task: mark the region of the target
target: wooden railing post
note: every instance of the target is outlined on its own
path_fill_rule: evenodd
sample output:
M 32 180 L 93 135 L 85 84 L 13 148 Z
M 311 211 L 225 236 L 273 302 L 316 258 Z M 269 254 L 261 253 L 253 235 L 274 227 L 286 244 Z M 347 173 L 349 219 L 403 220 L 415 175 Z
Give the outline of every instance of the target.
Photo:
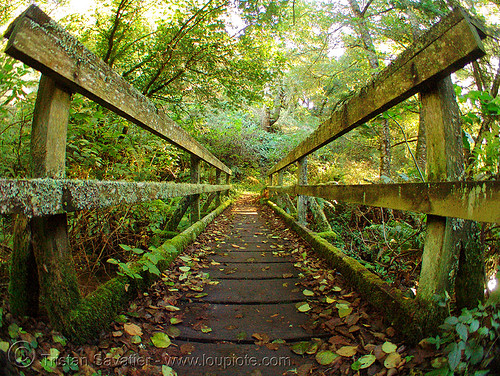
M 67 313 L 76 306 L 80 298 L 74 265 L 70 252 L 66 213 L 41 217 L 36 217 L 30 220 L 19 218 L 16 224 L 15 245 L 12 260 L 10 284 L 10 301 L 14 314 L 36 314 L 38 303 L 38 288 L 51 322 L 57 328 L 61 326 Z M 46 76 L 42 75 L 40 82 L 35 106 L 31 138 L 32 178 L 65 178 L 66 137 L 71 95 Z M 36 263 L 36 272 L 32 269 L 34 265 L 33 256 Z
M 190 180 L 191 184 L 200 184 L 200 158 L 193 154 L 191 154 Z M 193 195 L 193 200 L 191 204 L 191 223 L 194 223 L 200 220 L 200 195 Z
M 453 94 L 452 79 L 448 77 L 434 84 L 421 93 L 422 108 L 421 115 L 426 126 L 427 159 L 428 182 L 440 182 L 460 179 L 463 172 L 463 158 L 460 120 L 457 106 Z M 427 215 L 427 230 L 422 259 L 422 268 L 420 276 L 417 298 L 427 304 L 435 304 L 435 296 L 444 296 L 446 291 L 451 292 L 452 288 L 451 283 L 453 266 L 455 262 L 456 252 L 455 245 L 456 233 L 461 231 L 463 220 L 454 219 L 432 215 Z
M 216 185 L 220 185 L 221 181 L 221 170 L 216 168 L 215 177 L 215 183 Z M 221 203 L 221 193 L 220 191 L 216 193 L 216 207 L 218 207 Z
M 302 225 L 307 227 L 307 196 L 298 195 L 297 200 L 297 208 L 298 222 Z M 307 171 L 307 156 L 298 159 L 298 185 L 307 185 L 308 180 L 307 177 L 308 172 Z

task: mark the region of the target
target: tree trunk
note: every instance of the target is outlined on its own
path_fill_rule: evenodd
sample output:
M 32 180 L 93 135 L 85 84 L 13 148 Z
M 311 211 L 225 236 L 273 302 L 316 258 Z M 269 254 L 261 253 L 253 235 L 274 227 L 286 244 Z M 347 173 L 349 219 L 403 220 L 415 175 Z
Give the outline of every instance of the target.
M 316 232 L 331 232 L 332 230 L 331 226 L 328 221 L 324 212 L 320 205 L 318 203 L 316 198 L 310 197 L 308 200 L 309 206 L 313 215 L 314 221 L 314 225 L 316 229 Z
M 366 9 L 362 12 L 357 1 L 358 0 L 348 0 L 353 15 L 357 33 L 360 40 L 362 41 L 363 47 L 367 55 L 367 59 L 370 66 L 375 73 L 379 68 L 379 64 L 374 44 L 365 21 L 365 13 Z M 381 124 L 381 133 L 379 142 L 381 158 L 380 163 L 380 177 L 385 176 L 390 178 L 391 174 L 391 149 L 390 130 L 388 120 L 384 119 Z
M 202 215 L 207 214 L 210 206 L 213 201 L 216 197 L 218 192 L 211 192 L 208 196 L 203 206 L 201 211 Z
M 165 227 L 165 231 L 176 231 L 178 226 L 185 214 L 188 209 L 191 205 L 193 201 L 193 196 L 184 196 L 179 202 L 176 209 L 167 223 Z

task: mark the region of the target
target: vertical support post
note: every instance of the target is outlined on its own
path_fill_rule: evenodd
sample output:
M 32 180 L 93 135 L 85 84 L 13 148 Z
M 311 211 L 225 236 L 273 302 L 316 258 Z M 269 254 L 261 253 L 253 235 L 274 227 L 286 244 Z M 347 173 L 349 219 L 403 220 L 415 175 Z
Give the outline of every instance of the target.
M 451 78 L 449 77 L 436 83 L 421 93 L 422 108 L 421 115 L 426 126 L 427 162 L 428 182 L 459 180 L 463 172 L 463 154 L 462 149 L 460 119 L 455 109 L 457 105 L 453 93 Z M 419 301 L 429 304 L 435 304 L 435 295 L 444 296 L 446 291 L 450 292 L 452 288 L 452 271 L 457 259 L 456 244 L 456 236 L 463 224 L 460 220 L 436 216 L 427 215 L 427 230 L 422 259 L 422 268 L 419 281 L 419 289 L 417 295 Z
M 191 155 L 190 181 L 193 184 L 200 184 L 200 158 L 192 153 Z M 200 220 L 200 195 L 198 194 L 192 196 L 193 200 L 191 204 L 191 222 L 192 224 Z
M 78 304 L 80 297 L 74 265 L 70 252 L 66 213 L 44 217 L 39 217 L 28 220 L 21 218 L 16 225 L 15 241 L 16 245 L 13 255 L 9 290 L 15 313 L 22 314 L 29 302 L 38 305 L 38 297 L 33 296 L 33 291 L 38 295 L 38 288 L 52 324 L 57 328 L 61 328 L 68 312 Z M 31 140 L 32 178 L 65 178 L 66 141 L 71 95 L 47 76 L 41 75 L 33 119 Z M 36 273 L 30 274 L 29 266 L 35 264 L 30 261 L 24 266 L 18 264 L 22 259 L 18 254 L 27 251 L 32 254 L 36 262 Z M 34 308 L 26 310 L 30 313 L 36 313 Z M 20 296 L 24 293 L 25 297 Z
M 297 200 L 297 209 L 298 221 L 302 226 L 307 226 L 307 196 L 298 195 Z M 307 171 L 307 156 L 298 159 L 298 185 L 307 185 L 307 180 L 308 182 L 307 176 L 308 172 Z
M 221 183 L 221 170 L 217 169 L 216 168 L 215 175 L 215 183 L 216 185 L 220 185 Z M 221 202 L 221 193 L 219 190 L 216 195 L 216 207 L 220 206 Z

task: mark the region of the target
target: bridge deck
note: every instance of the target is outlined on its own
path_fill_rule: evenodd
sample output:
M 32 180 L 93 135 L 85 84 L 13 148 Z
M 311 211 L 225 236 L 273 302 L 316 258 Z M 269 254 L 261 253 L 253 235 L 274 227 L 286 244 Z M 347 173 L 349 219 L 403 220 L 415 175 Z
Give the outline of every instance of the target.
M 181 375 L 267 375 L 296 374 L 292 370 L 299 368 L 323 369 L 324 374 L 334 374 L 341 369 L 348 372 L 354 359 L 368 353 L 375 345 L 366 349 L 359 345 L 390 340 L 379 321 L 374 324 L 357 294 L 352 292 L 337 273 L 321 268 L 321 263 L 304 257 L 303 252 L 309 251 L 308 246 L 274 216 L 269 209 L 254 202 L 243 201 L 238 203 L 215 221 L 185 253 L 198 263 L 179 261 L 179 265 L 191 265 L 193 275 L 199 272 L 208 273 L 208 280 L 204 281 L 202 293 L 197 282 L 190 282 L 199 288 L 192 290 L 188 282 L 179 281 L 180 271 L 172 279 L 174 289 L 186 290 L 174 297 L 166 285 L 155 288 L 161 300 L 173 302 L 181 309 L 174 315 L 183 320 L 177 327 L 176 339 L 166 351 L 171 358 L 170 366 Z M 335 351 L 344 346 L 358 346 L 357 356 L 340 358 L 328 367 L 319 366 L 313 355 L 297 355 L 289 348 L 300 341 L 313 341 L 316 337 L 321 349 Z M 339 302 L 349 304 L 353 309 L 352 313 L 341 319 L 335 306 Z M 308 314 L 300 312 L 296 306 L 308 301 L 312 309 Z M 320 282 L 326 277 L 327 281 L 324 294 L 317 291 Z M 303 289 L 311 289 L 315 296 L 304 296 Z M 169 324 L 159 324 L 167 333 Z M 325 304 L 326 295 L 335 300 Z M 348 330 L 357 323 L 358 327 L 352 333 Z

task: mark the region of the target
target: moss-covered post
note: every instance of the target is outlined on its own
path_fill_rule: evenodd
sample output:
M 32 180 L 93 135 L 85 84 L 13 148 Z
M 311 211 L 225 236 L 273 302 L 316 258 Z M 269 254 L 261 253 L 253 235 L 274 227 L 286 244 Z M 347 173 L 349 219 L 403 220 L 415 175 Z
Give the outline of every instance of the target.
M 195 184 L 200 184 L 200 163 L 201 161 L 199 157 L 191 153 L 190 183 Z M 200 195 L 193 195 L 193 200 L 191 204 L 191 223 L 195 224 L 194 223 L 200 220 Z
M 38 281 L 41 297 L 53 326 L 60 328 L 67 313 L 76 306 L 80 299 L 79 291 L 73 262 L 69 246 L 66 213 L 44 217 L 37 217 L 25 222 L 26 226 L 16 227 L 16 248 L 13 253 L 25 253 L 28 248 L 33 253 L 36 263 L 38 276 L 31 274 L 21 275 L 20 270 L 28 271 L 29 265 L 33 264 L 28 258 L 26 267 L 17 264 L 23 259 L 19 257 L 13 257 L 10 286 L 11 298 L 11 304 L 17 307 L 22 307 L 23 303 L 19 303 L 20 294 L 18 289 L 27 287 L 26 296 L 35 304 L 31 289 L 35 290 Z M 65 178 L 66 139 L 71 95 L 51 79 L 42 75 L 40 82 L 35 106 L 31 138 L 32 177 L 39 178 Z
M 307 226 L 307 196 L 298 195 L 297 200 L 297 209 L 298 221 L 302 226 Z M 307 185 L 308 181 L 307 176 L 307 156 L 298 159 L 298 185 Z
M 220 185 L 221 183 L 221 170 L 217 168 L 216 167 L 215 176 L 215 183 L 216 185 Z M 216 193 L 216 207 L 219 207 L 221 203 L 221 193 L 220 191 Z
M 422 107 L 421 114 L 426 125 L 427 163 L 428 181 L 432 182 L 461 180 L 464 169 L 464 164 L 460 116 L 454 94 L 451 78 L 447 77 L 421 92 Z M 447 291 L 452 296 L 456 267 L 460 250 L 463 246 L 471 247 L 472 233 L 467 233 L 464 220 L 427 215 L 427 231 L 422 260 L 422 268 L 417 295 L 418 300 L 423 303 L 433 305 L 437 296 L 443 297 Z

